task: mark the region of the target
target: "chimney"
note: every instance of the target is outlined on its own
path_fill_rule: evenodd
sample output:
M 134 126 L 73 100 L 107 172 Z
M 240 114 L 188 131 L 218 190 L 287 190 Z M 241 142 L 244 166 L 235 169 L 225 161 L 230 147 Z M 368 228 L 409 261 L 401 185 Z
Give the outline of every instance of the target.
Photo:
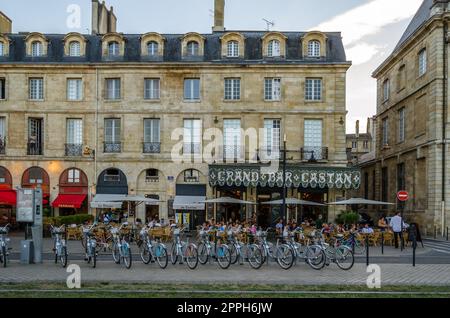
M 0 33 L 12 33 L 12 20 L 2 12 L 0 10 Z
M 99 0 L 92 0 L 92 34 L 96 35 L 97 34 L 105 34 L 111 32 L 116 32 L 117 19 L 113 11 L 113 6 L 108 10 L 104 1 L 100 4 Z
M 360 122 L 358 119 L 356 122 L 356 138 L 359 138 L 359 134 Z
M 367 134 L 370 134 L 371 132 L 371 118 L 368 118 L 367 121 L 367 126 L 366 130 Z
M 214 21 L 213 32 L 221 32 L 225 31 L 224 22 L 225 4 L 225 0 L 214 0 Z

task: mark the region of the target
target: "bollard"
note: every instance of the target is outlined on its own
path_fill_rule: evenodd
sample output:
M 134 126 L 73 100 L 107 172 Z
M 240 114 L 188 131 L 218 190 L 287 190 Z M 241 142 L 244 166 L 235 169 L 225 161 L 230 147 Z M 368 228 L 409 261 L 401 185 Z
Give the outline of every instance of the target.
M 366 234 L 366 265 L 369 266 L 369 235 Z
M 383 256 L 384 254 L 384 232 L 381 232 L 381 250 Z
M 449 241 L 449 229 L 447 226 L 446 231 L 446 240 Z
M 435 225 L 434 230 L 434 239 L 437 239 L 437 228 Z

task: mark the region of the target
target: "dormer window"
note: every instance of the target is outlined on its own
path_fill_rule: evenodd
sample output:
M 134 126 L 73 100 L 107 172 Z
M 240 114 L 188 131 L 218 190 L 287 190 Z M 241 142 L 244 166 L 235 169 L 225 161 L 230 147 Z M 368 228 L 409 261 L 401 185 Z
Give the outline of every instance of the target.
M 187 43 L 187 55 L 194 56 L 198 56 L 199 54 L 199 43 L 195 41 L 191 41 Z
M 147 45 L 147 54 L 150 56 L 154 56 L 158 55 L 158 43 L 154 41 L 150 41 Z
M 277 40 L 271 40 L 268 45 L 268 51 L 267 56 L 270 57 L 280 57 L 281 53 L 281 49 L 280 51 L 281 46 L 279 41 Z
M 108 55 L 111 57 L 119 56 L 120 52 L 120 46 L 118 42 L 113 41 L 113 42 L 108 43 Z
M 31 56 L 36 57 L 43 56 L 43 50 L 42 43 L 38 41 L 33 41 L 31 45 Z
M 316 40 L 311 40 L 313 41 L 309 41 L 308 46 L 308 57 L 320 57 L 321 47 L 320 42 Z
M 227 57 L 239 57 L 239 43 L 236 41 L 229 41 L 227 44 Z
M 74 57 L 80 57 L 81 55 L 81 46 L 80 42 L 76 41 L 71 41 L 69 45 L 69 56 Z

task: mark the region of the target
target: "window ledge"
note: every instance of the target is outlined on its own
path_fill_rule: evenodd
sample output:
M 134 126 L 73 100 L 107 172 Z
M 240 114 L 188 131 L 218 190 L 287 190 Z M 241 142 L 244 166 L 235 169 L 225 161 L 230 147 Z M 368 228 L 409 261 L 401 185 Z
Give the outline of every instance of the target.
M 183 102 L 186 103 L 200 103 L 203 101 L 199 100 L 188 100 L 184 99 Z
M 225 103 L 237 103 L 242 101 L 242 99 L 223 99 L 222 101 Z
M 118 103 L 123 101 L 123 99 L 104 99 L 103 101 L 106 103 Z
M 149 103 L 160 103 L 161 101 L 161 99 L 145 99 L 144 97 L 144 102 Z
M 45 102 L 45 100 L 43 99 L 28 99 L 28 102 Z

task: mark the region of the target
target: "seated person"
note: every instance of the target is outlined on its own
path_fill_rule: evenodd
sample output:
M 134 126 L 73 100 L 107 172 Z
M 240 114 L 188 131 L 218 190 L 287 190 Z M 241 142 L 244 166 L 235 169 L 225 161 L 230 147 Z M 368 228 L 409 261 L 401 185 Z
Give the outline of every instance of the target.
M 370 226 L 369 228 L 369 224 L 365 224 L 364 228 L 361 231 L 361 233 L 366 234 L 373 234 L 374 232 L 374 231 Z

